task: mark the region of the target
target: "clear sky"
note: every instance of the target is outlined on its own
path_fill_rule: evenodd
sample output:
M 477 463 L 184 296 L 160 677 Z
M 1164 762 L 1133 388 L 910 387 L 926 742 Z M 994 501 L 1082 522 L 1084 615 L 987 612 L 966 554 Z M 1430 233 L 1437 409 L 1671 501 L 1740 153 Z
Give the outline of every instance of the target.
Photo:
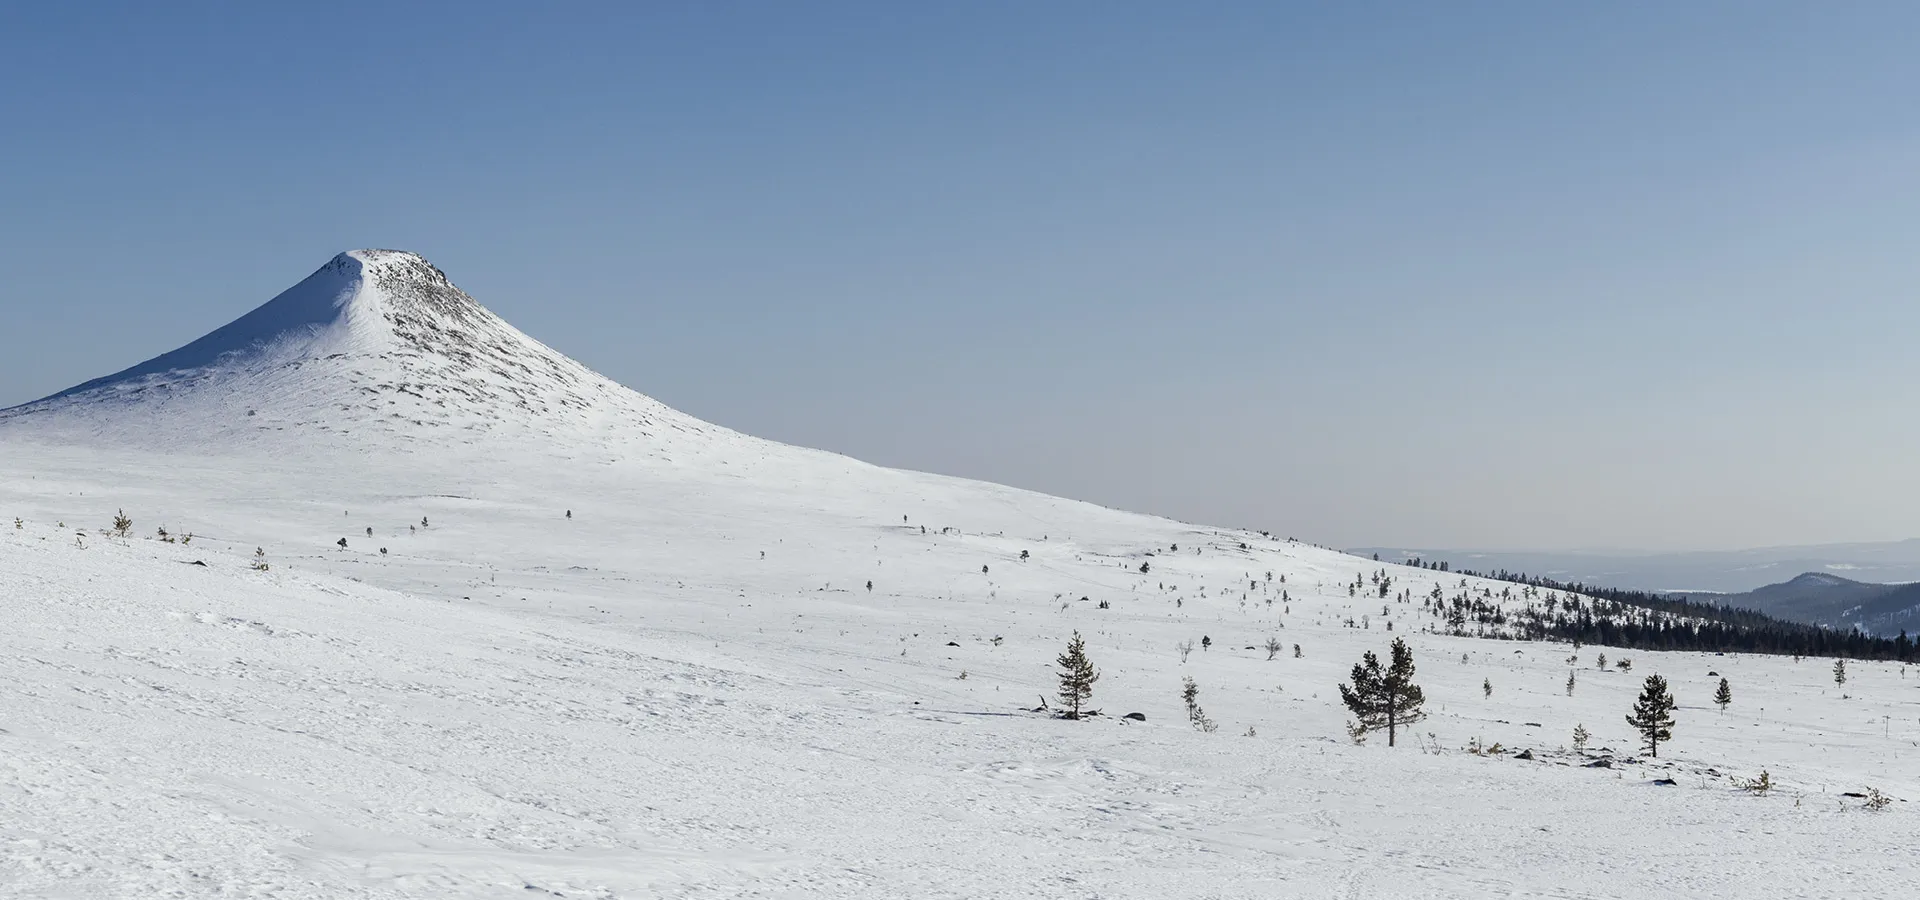
M 0 20 L 0 406 L 29 400 L 179 346 L 263 302 L 346 248 L 414 249 L 519 328 L 663 402 L 740 430 L 889 464 L 987 479 L 1196 521 L 1267 528 L 1332 545 L 1706 548 L 1920 536 L 1920 3 L 1646 3 L 440 4 L 6 4 Z

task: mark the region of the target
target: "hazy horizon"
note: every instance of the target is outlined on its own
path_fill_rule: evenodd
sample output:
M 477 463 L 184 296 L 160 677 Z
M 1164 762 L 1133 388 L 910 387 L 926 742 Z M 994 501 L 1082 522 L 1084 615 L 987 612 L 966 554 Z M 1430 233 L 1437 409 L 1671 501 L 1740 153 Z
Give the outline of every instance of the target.
M 1908 45 L 1920 8 L 1899 4 L 1700 3 L 1579 9 L 1518 4 L 1217 7 L 693 8 L 340 7 L 320 20 L 303 10 L 123 7 L 113 14 L 43 5 L 0 14 L 0 106 L 12 121 L 0 232 L 0 407 L 27 402 L 174 349 L 261 304 L 343 250 L 383 246 L 419 252 L 510 323 L 625 385 L 725 427 L 894 466 L 972 477 L 1189 521 L 1267 529 L 1328 545 L 1666 552 L 1905 540 L 1920 533 L 1903 500 L 1920 487 L 1920 362 L 1909 348 L 1920 281 L 1920 126 L 1907 111 L 1920 66 Z

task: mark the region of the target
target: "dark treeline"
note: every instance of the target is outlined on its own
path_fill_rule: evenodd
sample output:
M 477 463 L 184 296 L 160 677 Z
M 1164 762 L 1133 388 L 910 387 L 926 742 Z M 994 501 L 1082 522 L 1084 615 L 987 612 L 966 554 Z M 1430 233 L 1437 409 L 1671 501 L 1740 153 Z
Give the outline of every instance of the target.
M 1783 620 L 1752 610 L 1674 596 L 1585 585 L 1505 571 L 1476 572 L 1415 559 L 1407 562 L 1410 566 L 1461 576 L 1499 581 L 1524 586 L 1523 597 L 1536 600 L 1542 590 L 1568 595 L 1562 602 L 1528 606 L 1525 611 L 1496 616 L 1523 637 L 1640 649 L 1756 653 L 1914 662 L 1920 653 L 1903 629 L 1897 638 L 1871 637 L 1855 629 L 1845 631 Z M 1457 613 L 1448 620 L 1455 630 L 1464 634 L 1465 616 Z M 1479 612 L 1470 601 L 1462 612 Z M 1492 620 L 1482 614 L 1475 617 L 1484 623 Z M 1578 596 L 1592 599 L 1582 604 Z

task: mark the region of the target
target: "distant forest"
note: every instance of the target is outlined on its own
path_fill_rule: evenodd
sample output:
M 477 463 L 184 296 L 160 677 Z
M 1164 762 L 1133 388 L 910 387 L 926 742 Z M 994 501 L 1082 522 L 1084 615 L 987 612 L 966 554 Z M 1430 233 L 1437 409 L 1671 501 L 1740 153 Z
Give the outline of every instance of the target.
M 1483 572 L 1451 568 L 1448 563 L 1412 559 L 1404 564 L 1428 570 L 1522 585 L 1522 598 L 1532 601 L 1520 612 L 1503 611 L 1486 592 L 1478 600 L 1465 590 L 1451 598 L 1431 595 L 1425 603 L 1446 619 L 1451 633 L 1470 634 L 1468 623 L 1497 626 L 1484 636 L 1497 637 L 1502 626 L 1514 639 L 1554 640 L 1637 649 L 1751 653 L 1914 662 L 1920 654 L 1904 629 L 1894 638 L 1870 637 L 1853 628 L 1845 631 L 1780 619 L 1751 610 L 1640 591 L 1630 591 L 1565 582 L 1507 571 Z

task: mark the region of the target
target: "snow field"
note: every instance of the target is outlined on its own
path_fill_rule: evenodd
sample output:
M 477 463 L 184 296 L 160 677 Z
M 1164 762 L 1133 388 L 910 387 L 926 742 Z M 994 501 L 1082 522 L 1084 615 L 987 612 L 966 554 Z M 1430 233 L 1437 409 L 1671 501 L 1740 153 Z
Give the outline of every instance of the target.
M 1349 599 L 1344 584 L 1379 565 L 1327 550 L 800 452 L 751 461 L 760 475 L 742 480 L 724 466 L 456 453 L 432 468 L 405 457 L 217 459 L 9 442 L 0 490 L 0 601 L 11 624 L 0 661 L 0 892 L 18 896 L 723 897 L 1613 897 L 1890 896 L 1919 871 L 1906 802 L 1872 813 L 1838 794 L 1870 786 L 1911 798 L 1920 674 L 1854 661 L 1845 689 L 1832 685 L 1830 661 L 1584 648 L 1476 640 L 1419 633 L 1433 619 L 1391 602 L 1387 634 L 1377 599 Z M 1398 748 L 1347 742 L 1335 686 L 1361 654 L 1399 635 L 1413 645 L 1431 716 Z M 1593 770 L 1564 748 L 1576 722 L 1619 758 L 1638 753 L 1623 719 L 1645 673 L 1673 681 L 1680 725 L 1660 758 Z M 1103 674 L 1092 702 L 1106 717 L 1072 724 L 1024 712 L 1052 692 L 1051 661 L 1077 629 Z M 1188 674 L 1220 731 L 1205 735 L 1186 726 L 1178 692 Z M 1764 798 L 1731 787 L 1764 766 L 1781 787 Z M 1464 752 L 1473 740 L 1535 753 L 1531 761 Z M 98 534 L 121 507 L 137 521 L 129 541 Z M 1732 680 L 1735 705 L 1713 709 L 1711 670 Z M 1442 574 L 1388 567 L 1417 593 Z M 1595 652 L 1634 660 L 1632 674 L 1594 668 Z M 187 547 L 151 538 L 158 524 L 196 536 Z M 1284 575 L 1292 612 L 1264 603 Z M 1259 648 L 1271 634 L 1288 645 L 1273 661 Z M 248 569 L 256 545 L 272 570 Z
M 1462 590 L 1461 577 L 1377 563 L 1255 532 L 1194 526 L 977 482 L 884 469 L 711 426 L 620 386 L 510 327 L 413 254 L 357 250 L 203 340 L 73 391 L 0 413 L 0 882 L 0 897 L 587 898 L 1890 897 L 1920 877 L 1909 799 L 1920 795 L 1920 672 L 1856 661 L 1839 687 L 1826 660 L 1631 651 L 1439 636 L 1434 615 L 1346 587 L 1380 569 L 1415 595 Z M 1336 686 L 1366 650 L 1382 654 L 1397 635 L 1411 644 L 1431 713 L 1397 748 L 1348 742 Z M 1052 662 L 1077 630 L 1102 675 L 1083 723 L 1031 711 L 1056 688 Z M 1645 674 L 1665 674 L 1680 702 L 1674 740 L 1644 760 L 1623 720 Z M 1191 676 L 1217 732 L 1190 728 L 1179 694 Z M 1878 812 L 1842 795 L 1871 786 L 1896 799 Z M 1733 786 L 1765 768 L 1779 787 L 1756 797 Z M 1708 702 L 1722 674 L 1736 697 L 1724 713 Z M 1586 755 L 1566 748 L 1576 723 L 1594 734 Z M 1634 660 L 1631 674 L 1594 666 L 1600 653 Z M 102 534 L 121 509 L 135 522 L 127 537 Z M 1466 579 L 1474 594 L 1510 586 Z

